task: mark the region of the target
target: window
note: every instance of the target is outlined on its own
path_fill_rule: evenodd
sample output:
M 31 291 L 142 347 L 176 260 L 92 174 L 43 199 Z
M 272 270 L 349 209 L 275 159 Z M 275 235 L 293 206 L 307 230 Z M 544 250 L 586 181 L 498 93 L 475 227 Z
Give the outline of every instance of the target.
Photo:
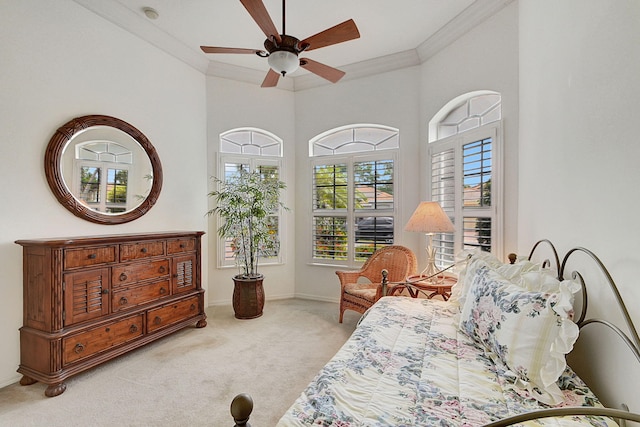
M 377 249 L 394 243 L 395 195 L 395 167 L 399 138 L 397 129 L 376 125 L 353 125 L 325 132 L 310 141 L 310 154 L 312 158 L 312 262 L 327 264 L 354 265 L 363 262 Z
M 108 141 L 90 141 L 76 145 L 74 176 L 74 193 L 79 195 L 79 200 L 92 209 L 100 212 L 111 213 L 118 213 L 127 211 L 135 200 L 129 194 L 129 171 L 133 162 L 133 154 L 131 150 L 117 143 Z
M 272 179 L 279 180 L 282 168 L 282 140 L 276 136 L 263 130 L 252 128 L 244 128 L 231 130 L 220 135 L 220 163 L 219 170 L 223 171 L 223 180 L 233 180 L 234 176 L 241 170 L 248 171 L 259 171 L 263 179 L 267 180 Z M 219 266 L 236 266 L 235 259 L 232 247 L 233 243 L 232 239 L 221 240 L 219 247 Z M 273 212 L 270 218 L 270 229 L 276 241 L 282 242 L 283 232 L 281 225 L 281 211 Z M 259 261 L 263 265 L 274 264 L 283 262 L 282 252 L 278 244 L 274 246 L 273 252 Z
M 431 124 L 430 131 L 435 133 L 436 139 L 429 144 L 430 173 L 430 192 L 431 200 L 438 201 L 454 223 L 456 231 L 452 233 L 444 233 L 434 236 L 434 245 L 438 251 L 438 258 L 436 262 L 440 267 L 453 263 L 455 253 L 463 249 L 469 250 L 478 249 L 489 252 L 501 253 L 502 249 L 501 182 L 501 98 L 498 93 L 472 93 L 463 99 L 457 99 L 454 107 L 446 107 L 439 114 L 440 120 Z

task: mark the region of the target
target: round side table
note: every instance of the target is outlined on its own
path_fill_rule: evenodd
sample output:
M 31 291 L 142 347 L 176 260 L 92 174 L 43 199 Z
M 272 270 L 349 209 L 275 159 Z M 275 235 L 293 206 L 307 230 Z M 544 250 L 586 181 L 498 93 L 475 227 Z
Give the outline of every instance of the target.
M 407 277 L 407 282 L 410 282 L 410 286 L 405 287 L 413 298 L 417 298 L 421 292 L 429 299 L 439 295 L 446 301 L 448 300 L 451 294 L 451 287 L 457 283 L 457 277 L 445 273 L 438 276 L 432 280 L 418 280 L 425 276 L 418 275 L 414 275 Z

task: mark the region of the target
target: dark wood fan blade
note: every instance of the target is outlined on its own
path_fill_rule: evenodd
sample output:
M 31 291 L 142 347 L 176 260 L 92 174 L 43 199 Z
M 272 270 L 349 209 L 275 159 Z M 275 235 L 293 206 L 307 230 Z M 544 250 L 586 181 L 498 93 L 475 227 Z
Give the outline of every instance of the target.
M 300 61 L 300 66 L 305 69 L 321 77 L 334 83 L 338 82 L 346 73 L 338 69 L 334 68 L 313 60 L 306 58 L 302 58 Z
M 262 87 L 274 87 L 277 85 L 280 75 L 280 74 L 270 68 L 261 86 Z
M 281 39 L 277 29 L 263 3 L 261 0 L 240 0 L 243 5 L 266 36 L 268 38 L 272 36 L 280 43 Z
M 206 53 L 211 53 L 216 54 L 214 53 L 233 54 L 256 54 L 263 51 L 255 49 L 237 48 L 220 47 L 206 46 L 201 46 L 202 51 Z
M 308 44 L 307 51 L 332 45 L 359 38 L 360 34 L 358 29 L 354 21 L 351 19 L 342 23 L 316 34 L 305 39 L 300 42 L 300 46 L 302 47 Z

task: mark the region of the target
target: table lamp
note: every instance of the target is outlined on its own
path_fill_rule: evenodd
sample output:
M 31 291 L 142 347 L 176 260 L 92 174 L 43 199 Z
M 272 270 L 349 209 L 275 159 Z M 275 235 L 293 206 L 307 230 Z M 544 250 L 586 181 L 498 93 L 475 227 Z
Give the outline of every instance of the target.
M 433 245 L 433 233 L 439 233 L 452 232 L 456 230 L 450 219 L 437 202 L 429 201 L 425 201 L 420 203 L 405 226 L 404 230 L 407 231 L 425 233 L 428 237 L 428 245 L 426 249 L 427 257 L 427 267 L 421 272 L 421 276 L 434 276 L 438 271 L 435 264 L 436 254 L 436 249 Z M 436 282 L 435 277 L 430 281 Z

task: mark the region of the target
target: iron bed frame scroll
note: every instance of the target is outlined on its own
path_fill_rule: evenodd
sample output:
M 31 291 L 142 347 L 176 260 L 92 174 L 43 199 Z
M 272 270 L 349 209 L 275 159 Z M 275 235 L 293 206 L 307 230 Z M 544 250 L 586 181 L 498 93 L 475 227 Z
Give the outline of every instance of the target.
M 636 359 L 640 364 L 640 338 L 626 307 L 615 282 L 607 269 L 599 258 L 591 251 L 583 247 L 576 247 L 568 251 L 564 256 L 561 263 L 555 246 L 548 239 L 537 241 L 530 252 L 529 259 L 532 259 L 537 248 L 543 243 L 549 246 L 554 258 L 559 280 L 563 280 L 569 276 L 567 269 L 568 263 L 572 255 L 582 253 L 588 256 L 596 265 L 598 269 L 603 275 L 615 299 L 619 310 L 628 329 L 628 335 L 618 326 L 604 319 L 591 318 L 587 319 L 588 301 L 589 301 L 587 286 L 583 276 L 579 271 L 575 270 L 570 273 L 571 280 L 577 280 L 581 287 L 582 304 L 579 317 L 575 322 L 581 330 L 590 324 L 600 324 L 610 329 L 617 334 L 622 341 L 626 344 Z M 544 409 L 521 414 L 499 420 L 489 424 L 483 427 L 504 427 L 523 422 L 542 418 L 586 415 L 597 416 L 605 416 L 615 419 L 622 426 L 626 426 L 626 421 L 632 421 L 640 423 L 640 414 L 627 411 L 628 407 L 623 403 L 623 410 L 601 407 L 588 407 L 584 406 Z M 543 262 L 543 266 L 550 266 L 551 262 L 547 259 Z

